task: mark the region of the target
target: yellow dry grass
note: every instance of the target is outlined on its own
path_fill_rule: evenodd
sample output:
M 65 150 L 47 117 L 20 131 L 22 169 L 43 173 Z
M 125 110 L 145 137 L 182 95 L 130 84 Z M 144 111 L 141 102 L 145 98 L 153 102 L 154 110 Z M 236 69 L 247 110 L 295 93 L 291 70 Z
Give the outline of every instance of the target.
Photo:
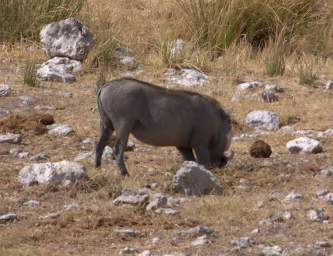
M 333 206 L 315 197 L 315 191 L 324 188 L 332 190 L 332 180 L 314 177 L 320 167 L 333 166 L 333 138 L 322 139 L 325 152 L 318 155 L 289 155 L 286 150 L 285 143 L 295 137 L 279 133 L 259 136 L 272 146 L 273 156 L 265 161 L 248 156 L 248 150 L 254 139 L 236 141 L 231 145 L 237 156 L 223 172 L 213 171 L 224 187 L 224 195 L 194 198 L 179 208 L 180 213 L 173 217 L 144 212 L 141 208 L 114 207 L 112 200 L 122 188 L 131 187 L 139 188 L 156 181 L 159 185 L 158 189 L 169 194 L 172 176 L 181 164 L 181 158 L 174 148 L 156 148 L 145 145 L 131 138 L 137 145 L 137 151 L 126 153 L 130 178 L 121 178 L 114 163 L 103 163 L 101 170 L 96 170 L 91 162 L 83 161 L 91 181 L 66 189 L 49 186 L 25 189 L 20 186 L 16 179 L 19 170 L 27 164 L 27 160 L 15 158 L 9 155 L 0 155 L 0 213 L 17 212 L 19 222 L 0 226 L 0 255 L 18 256 L 43 255 L 118 255 L 119 249 L 129 246 L 166 253 L 184 251 L 197 255 L 217 255 L 222 252 L 228 252 L 232 255 L 260 255 L 259 244 L 274 245 L 292 249 L 314 243 L 318 240 L 332 240 L 333 224 L 310 223 L 305 213 L 312 207 L 324 207 L 332 219 Z M 212 96 L 220 101 L 222 105 L 233 108 L 232 117 L 243 126 L 246 114 L 253 110 L 262 109 L 276 111 L 283 121 L 291 117 L 299 117 L 300 121 L 293 126 L 299 129 L 323 130 L 333 127 L 332 102 L 333 93 L 323 89 L 324 83 L 333 77 L 332 59 L 306 55 L 301 58 L 293 55 L 287 57 L 285 75 L 272 78 L 265 74 L 265 51 L 261 53 L 254 52 L 248 44 L 233 45 L 221 58 L 212 60 L 206 49 L 194 49 L 183 65 L 191 65 L 209 71 L 210 81 L 206 86 L 191 89 Z M 22 147 L 32 155 L 42 152 L 48 152 L 51 161 L 72 160 L 80 150 L 80 142 L 87 136 L 97 140 L 99 132 L 99 120 L 95 102 L 95 90 L 96 72 L 88 72 L 78 76 L 78 81 L 70 85 L 42 82 L 40 87 L 32 88 L 23 85 L 23 72 L 24 62 L 33 58 L 41 62 L 45 59 L 38 44 L 21 44 L 10 47 L 2 44 L 0 54 L 0 83 L 9 83 L 14 90 L 10 98 L 0 98 L 0 107 L 9 108 L 12 112 L 29 111 L 19 107 L 17 97 L 21 95 L 37 96 L 40 105 L 53 105 L 57 110 L 51 111 L 57 122 L 70 124 L 75 130 L 75 134 L 64 139 L 47 135 L 37 136 L 24 133 Z M 163 75 L 166 69 L 158 52 L 153 50 L 157 41 L 182 36 L 183 28 L 172 30 L 183 18 L 172 1 L 88 0 L 88 5 L 81 14 L 99 40 L 104 40 L 110 32 L 124 45 L 133 49 L 139 61 L 145 64 L 145 70 L 137 78 L 165 86 L 170 86 Z M 257 99 L 243 99 L 239 102 L 231 101 L 237 82 L 257 80 L 282 86 L 286 91 L 280 95 L 280 101 L 272 104 L 265 103 Z M 190 239 L 176 240 L 176 232 L 197 225 L 206 225 L 218 231 L 213 243 L 202 248 L 195 248 L 190 245 Z M 298 85 L 297 66 L 305 61 L 313 61 L 319 78 L 315 87 Z M 230 251 L 232 239 L 250 235 L 257 245 L 244 251 Z M 286 222 L 280 222 L 272 226 L 259 226 L 259 221 L 290 210 L 295 218 Z M 282 201 L 284 193 L 274 198 L 274 192 L 285 193 L 295 190 L 305 195 L 301 204 L 286 205 Z M 45 220 L 38 218 L 54 211 L 62 210 L 64 205 L 76 201 L 81 208 L 63 212 L 58 220 Z M 138 229 L 142 235 L 137 238 L 120 238 L 112 231 L 121 227 Z M 43 205 L 37 209 L 30 209 L 22 206 L 23 202 L 32 199 L 40 200 Z M 253 185 L 248 192 L 238 188 L 240 178 L 248 179 Z M 108 78 L 122 77 L 122 71 L 110 70 L 107 74 Z M 65 92 L 73 92 L 73 99 L 61 96 Z M 161 241 L 154 245 L 151 238 L 161 236 Z M 255 236 L 250 232 L 257 227 L 261 230 Z M 256 208 L 259 201 L 264 203 L 262 208 Z M 1 152 L 6 146 L 0 145 Z

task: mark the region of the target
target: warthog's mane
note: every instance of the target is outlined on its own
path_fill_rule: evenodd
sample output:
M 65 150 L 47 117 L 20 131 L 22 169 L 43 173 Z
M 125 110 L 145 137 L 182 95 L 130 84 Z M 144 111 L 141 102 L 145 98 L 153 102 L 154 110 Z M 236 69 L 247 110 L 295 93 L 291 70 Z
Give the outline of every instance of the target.
M 195 92 L 181 89 L 172 89 L 166 88 L 159 86 L 153 84 L 148 82 L 143 81 L 130 77 L 125 77 L 121 78 L 113 80 L 114 81 L 120 81 L 129 80 L 141 83 L 154 88 L 161 91 L 161 92 L 166 93 L 178 95 L 184 95 L 182 96 L 189 95 L 201 97 L 205 99 L 211 103 L 215 106 L 220 109 L 222 109 L 220 103 L 216 100 L 213 98 L 209 96 L 200 94 Z

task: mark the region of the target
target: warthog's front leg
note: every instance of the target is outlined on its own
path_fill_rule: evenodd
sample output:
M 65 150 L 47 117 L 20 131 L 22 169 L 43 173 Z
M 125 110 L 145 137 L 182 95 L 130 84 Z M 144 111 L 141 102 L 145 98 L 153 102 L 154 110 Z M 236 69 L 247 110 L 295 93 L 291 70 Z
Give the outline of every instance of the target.
M 210 156 L 208 148 L 207 148 L 203 146 L 196 146 L 194 148 L 196 155 L 198 163 L 206 167 L 207 168 L 211 168 Z
M 195 161 L 195 158 L 193 154 L 192 148 L 182 147 L 177 147 L 177 148 L 181 154 L 183 158 L 184 161 Z

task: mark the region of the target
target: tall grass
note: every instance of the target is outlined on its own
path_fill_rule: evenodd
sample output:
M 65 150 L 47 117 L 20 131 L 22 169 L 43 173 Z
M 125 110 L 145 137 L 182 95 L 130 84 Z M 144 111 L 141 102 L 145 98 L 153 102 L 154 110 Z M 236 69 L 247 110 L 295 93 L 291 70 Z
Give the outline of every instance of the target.
M 295 38 L 302 37 L 307 33 L 313 33 L 315 29 L 321 26 L 325 26 L 325 23 L 320 21 L 323 19 L 322 13 L 318 7 L 322 1 L 320 0 L 178 0 L 177 4 L 183 12 L 187 30 L 187 35 L 193 38 L 200 45 L 209 48 L 219 54 L 229 47 L 234 43 L 244 39 L 256 48 L 264 47 L 270 38 L 273 38 L 280 33 L 284 28 L 284 39 L 288 42 L 292 42 Z
M 66 18 L 78 14 L 86 0 L 0 0 L 0 42 L 14 42 L 23 38 L 32 40 L 36 39 L 42 26 L 50 22 Z

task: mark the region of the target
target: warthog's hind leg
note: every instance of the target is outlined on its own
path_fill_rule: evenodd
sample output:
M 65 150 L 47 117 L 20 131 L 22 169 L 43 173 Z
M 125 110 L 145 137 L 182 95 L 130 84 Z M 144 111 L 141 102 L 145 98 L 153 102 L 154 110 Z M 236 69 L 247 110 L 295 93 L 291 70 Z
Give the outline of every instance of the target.
M 195 158 L 193 154 L 192 148 L 182 147 L 177 147 L 177 148 L 181 154 L 183 158 L 184 161 L 195 161 Z
M 101 129 L 101 135 L 98 143 L 96 146 L 95 162 L 95 166 L 98 167 L 102 164 L 101 163 L 102 156 L 104 149 L 108 142 L 108 140 L 113 131 L 113 129 L 110 129 L 103 127 Z
M 123 176 L 129 176 L 129 175 L 128 171 L 124 162 L 124 152 L 127 146 L 129 134 L 131 129 L 131 125 L 127 124 L 119 127 L 119 129 L 116 129 L 116 140 L 114 149 L 115 159 L 116 157 L 116 162 L 120 171 Z

